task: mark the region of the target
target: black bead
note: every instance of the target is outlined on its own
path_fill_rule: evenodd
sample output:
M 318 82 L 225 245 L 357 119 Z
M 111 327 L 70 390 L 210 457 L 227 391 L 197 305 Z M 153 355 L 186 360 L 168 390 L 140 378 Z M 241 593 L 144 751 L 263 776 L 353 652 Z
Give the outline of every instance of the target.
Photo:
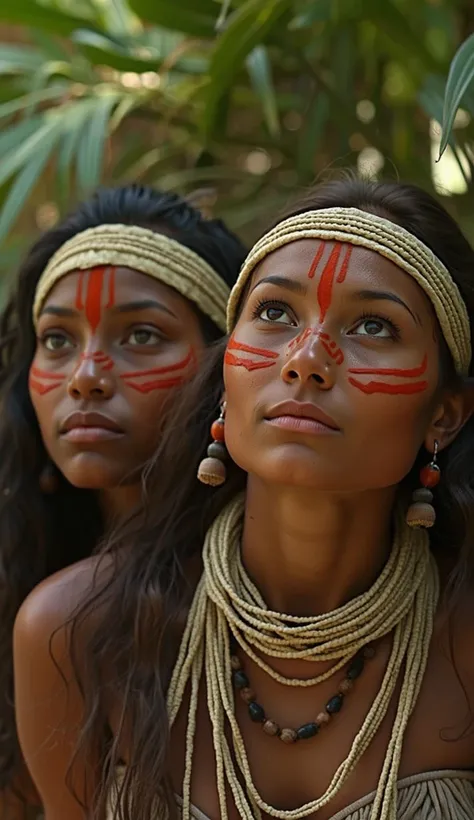
M 210 443 L 207 449 L 207 453 L 208 457 L 213 457 L 218 459 L 225 462 L 227 455 L 227 448 L 223 443 L 216 441 Z
M 251 702 L 248 706 L 249 715 L 252 721 L 258 723 L 262 723 L 266 720 L 266 716 L 263 707 L 256 702 Z
M 249 681 L 247 675 L 241 670 L 236 670 L 233 674 L 234 685 L 238 690 L 249 687 Z
M 364 658 L 362 654 L 358 654 L 352 661 L 348 668 L 346 678 L 352 681 L 357 679 L 363 671 L 365 663 Z
M 300 727 L 297 731 L 297 735 L 299 740 L 309 739 L 315 736 L 319 731 L 319 726 L 317 723 L 311 722 Z
M 326 710 L 330 715 L 338 713 L 342 707 L 344 698 L 342 694 L 339 694 L 330 699 L 326 706 Z

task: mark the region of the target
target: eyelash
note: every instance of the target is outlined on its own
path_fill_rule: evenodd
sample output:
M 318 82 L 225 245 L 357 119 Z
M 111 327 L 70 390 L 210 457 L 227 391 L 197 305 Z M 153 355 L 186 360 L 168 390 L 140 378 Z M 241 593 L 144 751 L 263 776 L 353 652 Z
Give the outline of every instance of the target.
M 401 334 L 401 330 L 399 326 L 395 324 L 393 320 L 386 316 L 379 314 L 380 313 L 375 314 L 368 312 L 364 312 L 358 320 L 358 324 L 362 323 L 369 320 L 380 321 L 384 322 L 388 327 L 392 333 L 394 338 L 399 338 Z
M 291 314 L 291 309 L 288 304 L 279 300 L 262 300 L 264 299 L 258 301 L 254 308 L 252 312 L 252 318 L 255 319 L 260 318 L 260 313 L 264 310 L 272 307 L 283 310 Z
M 363 312 L 358 320 L 358 325 L 369 320 L 382 321 L 387 325 L 393 335 L 393 337 L 398 339 L 401 334 L 401 329 L 394 321 L 387 316 L 377 313 Z M 252 312 L 252 318 L 255 319 L 259 318 L 262 311 L 271 307 L 275 307 L 291 313 L 290 307 L 284 302 L 277 300 L 266 300 L 262 299 L 257 302 Z

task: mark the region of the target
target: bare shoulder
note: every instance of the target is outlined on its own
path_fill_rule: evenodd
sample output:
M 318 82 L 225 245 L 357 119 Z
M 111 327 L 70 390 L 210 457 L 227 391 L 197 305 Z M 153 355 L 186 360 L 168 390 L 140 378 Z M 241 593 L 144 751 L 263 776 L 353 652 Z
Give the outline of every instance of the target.
M 22 605 L 18 613 L 15 624 L 15 640 L 25 640 L 29 637 L 36 638 L 44 631 L 51 632 L 67 623 L 74 615 L 82 603 L 97 592 L 107 581 L 113 570 L 113 560 L 107 556 L 92 556 L 64 569 L 43 581 L 31 592 Z
M 77 671 L 82 658 L 81 648 L 83 641 L 87 641 L 94 627 L 94 605 L 91 618 L 74 620 L 81 604 L 94 597 L 112 575 L 115 564 L 113 559 L 106 557 L 92 557 L 67 568 L 41 583 L 27 598 L 19 611 L 14 628 L 14 666 L 16 715 L 19 739 L 25 762 L 43 803 L 46 820 L 83 820 L 83 810 L 76 796 L 88 806 L 101 769 L 88 757 L 77 756 L 83 710 L 82 691 L 77 679 Z M 68 785 L 68 777 L 73 760 L 79 784 L 74 795 Z M 79 624 L 74 633 L 75 663 L 72 654 L 71 626 L 74 622 Z

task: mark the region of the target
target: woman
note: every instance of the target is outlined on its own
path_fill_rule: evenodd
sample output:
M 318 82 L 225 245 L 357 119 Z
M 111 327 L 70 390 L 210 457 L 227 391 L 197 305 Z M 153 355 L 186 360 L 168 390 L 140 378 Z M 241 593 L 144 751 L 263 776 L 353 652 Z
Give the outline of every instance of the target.
M 18 770 L 20 760 L 13 715 L 11 642 L 14 618 L 22 601 L 40 579 L 91 554 L 106 530 L 140 502 L 142 468 L 157 446 L 167 404 L 179 385 L 196 371 L 206 347 L 225 331 L 225 310 L 228 294 L 245 254 L 242 244 L 219 220 L 206 220 L 179 196 L 133 185 L 122 188 L 100 191 L 56 227 L 44 234 L 27 255 L 2 323 L 2 342 L 0 448 L 2 453 L 0 511 L 0 788 L 7 788 Z
M 45 805 L 46 820 L 112 817 L 139 820 L 178 816 L 202 820 L 311 817 L 320 820 L 423 820 L 434 817 L 467 820 L 474 815 L 474 746 L 471 705 L 474 688 L 472 557 L 474 500 L 472 400 L 469 389 L 474 311 L 474 252 L 444 209 L 423 192 L 410 186 L 344 180 L 324 185 L 259 241 L 246 260 L 228 304 L 228 347 L 190 384 L 187 399 L 160 445 L 150 477 L 148 514 L 136 531 L 115 540 L 108 549 L 125 548 L 115 573 L 95 558 L 50 580 L 35 590 L 20 611 L 15 630 L 17 717 L 22 750 Z

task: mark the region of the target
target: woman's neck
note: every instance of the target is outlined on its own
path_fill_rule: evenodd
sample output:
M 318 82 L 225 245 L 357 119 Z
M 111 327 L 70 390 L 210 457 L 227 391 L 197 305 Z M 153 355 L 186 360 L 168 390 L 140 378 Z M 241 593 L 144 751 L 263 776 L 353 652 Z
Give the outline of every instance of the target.
M 99 501 L 103 516 L 106 530 L 110 529 L 125 519 L 140 505 L 142 496 L 142 484 L 139 482 L 133 484 L 120 486 L 110 489 L 100 491 L 99 496 Z
M 268 607 L 277 611 L 300 615 L 311 615 L 332 611 L 368 589 L 380 572 L 389 554 L 391 543 L 390 522 L 394 496 L 394 488 L 357 495 L 343 496 L 291 488 L 264 485 L 257 478 L 249 477 L 242 546 L 243 561 L 248 573 L 262 594 Z

